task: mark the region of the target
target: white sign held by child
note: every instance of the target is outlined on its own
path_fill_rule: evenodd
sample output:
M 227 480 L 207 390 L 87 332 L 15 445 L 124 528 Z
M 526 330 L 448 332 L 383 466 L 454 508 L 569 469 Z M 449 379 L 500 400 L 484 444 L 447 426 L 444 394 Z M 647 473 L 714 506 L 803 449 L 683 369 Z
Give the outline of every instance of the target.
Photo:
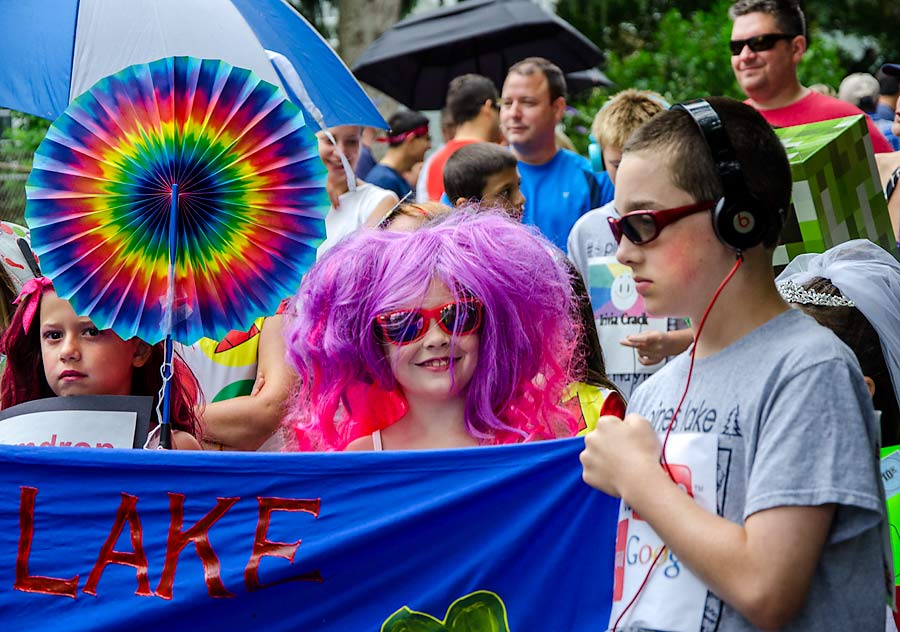
M 661 365 L 644 366 L 638 361 L 635 349 L 619 344 L 626 336 L 653 330 L 666 333 L 669 319 L 649 316 L 646 312 L 643 299 L 638 293 L 629 267 L 617 262 L 614 256 L 591 257 L 588 261 L 588 275 L 591 301 L 607 373 L 612 374 L 654 373 Z
M 152 398 L 132 396 L 74 396 L 70 397 L 52 397 L 35 400 L 5 409 L 0 414 L 0 444 L 12 445 L 105 448 L 130 448 L 142 446 L 147 434 Z
M 623 502 L 620 509 L 616 546 L 614 594 L 609 629 L 611 630 L 624 610 L 640 590 L 640 595 L 618 624 L 619 631 L 635 628 L 671 632 L 695 632 L 700 629 L 707 593 L 707 587 L 688 570 L 672 551 L 667 548 L 660 553 L 665 545 L 648 523 Z M 716 470 L 718 443 L 716 435 L 699 433 L 677 433 L 669 436 L 666 448 L 666 459 L 677 484 L 705 509 L 716 514 Z M 645 586 L 639 589 L 655 561 L 656 565 Z

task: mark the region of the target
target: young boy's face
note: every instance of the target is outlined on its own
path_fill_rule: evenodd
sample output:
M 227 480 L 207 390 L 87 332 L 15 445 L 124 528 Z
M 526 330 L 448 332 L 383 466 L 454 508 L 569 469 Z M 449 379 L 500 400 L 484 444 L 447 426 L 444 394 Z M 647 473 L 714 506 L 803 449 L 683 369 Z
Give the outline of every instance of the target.
M 520 177 L 515 167 L 510 167 L 487 177 L 483 191 L 482 200 L 483 204 L 489 206 L 499 206 L 504 208 L 509 215 L 518 221 L 522 218 L 524 209 L 525 199 L 520 190 Z
M 632 268 L 636 290 L 644 299 L 647 312 L 653 315 L 699 318 L 716 288 L 734 261 L 734 254 L 716 239 L 709 211 L 702 211 L 684 217 L 662 228 L 657 238 L 643 245 L 636 245 L 623 236 L 618 247 L 617 258 L 619 262 Z M 673 183 L 671 169 L 662 158 L 662 152 L 625 154 L 618 169 L 615 193 L 615 207 L 621 216 L 640 210 L 661 210 L 689 205 L 699 201 Z

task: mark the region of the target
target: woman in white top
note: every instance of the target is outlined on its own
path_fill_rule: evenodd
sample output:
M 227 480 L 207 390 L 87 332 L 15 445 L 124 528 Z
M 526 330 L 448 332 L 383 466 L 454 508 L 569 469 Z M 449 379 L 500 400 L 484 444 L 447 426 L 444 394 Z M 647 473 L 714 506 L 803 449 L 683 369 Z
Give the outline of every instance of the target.
M 320 157 L 327 170 L 326 189 L 332 206 L 325 219 L 326 231 L 326 240 L 318 249 L 318 257 L 341 239 L 361 226 L 371 217 L 383 217 L 398 201 L 397 194 L 355 178 L 352 173 L 359 156 L 360 146 L 361 126 L 344 125 L 329 128 L 328 133 L 321 131 L 317 133 L 319 152 Z M 350 169 L 346 170 L 341 159 L 341 152 L 349 164 Z

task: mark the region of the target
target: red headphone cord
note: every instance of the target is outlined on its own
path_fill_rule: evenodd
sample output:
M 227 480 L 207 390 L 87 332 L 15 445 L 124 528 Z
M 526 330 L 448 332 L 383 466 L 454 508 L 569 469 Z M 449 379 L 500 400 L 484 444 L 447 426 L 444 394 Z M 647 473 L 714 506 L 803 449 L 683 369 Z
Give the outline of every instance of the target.
M 665 453 L 668 439 L 687 394 L 691 381 L 698 341 L 708 316 L 722 291 L 738 270 L 743 261 L 743 255 L 738 251 L 737 260 L 731 270 L 718 287 L 705 310 L 694 337 L 694 342 L 691 353 L 687 379 L 683 393 L 666 430 L 660 456 L 660 462 L 671 480 L 677 484 L 666 459 Z M 625 615 L 638 599 L 649 580 L 660 558 L 668 549 L 665 545 L 660 548 L 636 593 L 620 614 L 613 625 L 612 632 L 617 632 L 618 626 Z

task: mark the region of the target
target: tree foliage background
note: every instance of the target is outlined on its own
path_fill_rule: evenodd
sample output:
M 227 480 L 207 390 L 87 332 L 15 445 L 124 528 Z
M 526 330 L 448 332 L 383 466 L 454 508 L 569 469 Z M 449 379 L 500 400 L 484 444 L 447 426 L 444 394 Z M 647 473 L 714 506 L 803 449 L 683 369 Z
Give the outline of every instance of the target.
M 744 99 L 732 72 L 727 44 L 730 38 L 731 23 L 726 14 L 733 0 L 679 2 L 677 8 L 656 0 L 635 0 L 635 10 L 619 13 L 626 3 L 612 2 L 596 3 L 589 0 L 561 0 L 558 8 L 560 16 L 572 21 L 595 42 L 607 42 L 604 71 L 615 84 L 611 89 L 599 89 L 571 100 L 572 108 L 565 122 L 567 133 L 581 152 L 586 153 L 590 123 L 594 115 L 608 98 L 620 90 L 630 87 L 657 91 L 672 103 L 708 95 L 723 95 Z M 847 53 L 843 53 L 833 38 L 813 23 L 810 27 L 812 46 L 804 56 L 799 71 L 802 84 L 824 83 L 836 88 L 854 62 Z M 606 16 L 598 7 L 606 6 Z
M 34 152 L 46 134 L 51 122 L 35 116 L 20 114 L 16 126 L 5 130 L 0 138 L 0 219 L 24 225 L 24 212 L 26 199 L 24 186 L 27 176 L 30 171 Z
M 617 84 L 611 89 L 597 89 L 571 99 L 571 108 L 565 122 L 567 132 L 581 152 L 587 154 L 588 130 L 593 116 L 611 95 L 627 86 L 655 90 L 672 102 L 715 93 L 742 98 L 731 70 L 727 45 L 731 30 L 727 12 L 732 0 L 606 0 L 558 0 L 556 12 L 598 45 L 607 54 L 602 69 Z M 884 61 L 900 62 L 900 2 L 896 0 L 807 0 L 802 3 L 809 22 L 812 44 L 801 65 L 800 74 L 803 84 L 825 83 L 836 88 L 846 74 L 859 71 L 874 72 Z M 361 50 L 398 19 L 402 19 L 416 7 L 418 0 L 287 0 L 331 42 L 338 42 L 337 50 L 349 64 Z M 0 218 L 20 221 L 24 207 L 24 175 L 29 171 L 31 158 L 50 122 L 26 115 L 16 116 L 17 126 L 6 130 L 0 140 Z M 337 23 L 326 19 L 337 14 Z
M 644 39 L 651 39 L 662 17 L 669 9 L 676 7 L 685 16 L 701 11 L 716 15 L 723 24 L 728 24 L 727 8 L 731 3 L 714 0 L 680 0 L 676 3 L 666 0 L 558 0 L 557 13 L 572 24 L 604 50 L 620 51 L 627 47 L 630 35 L 621 33 L 620 25 L 628 24 Z M 842 61 L 854 66 L 853 70 L 873 71 L 881 62 L 900 60 L 900 40 L 896 35 L 900 29 L 900 4 L 893 0 L 802 0 L 801 4 L 808 20 L 811 31 L 830 34 L 850 34 L 871 39 L 871 50 L 863 57 L 849 55 Z

